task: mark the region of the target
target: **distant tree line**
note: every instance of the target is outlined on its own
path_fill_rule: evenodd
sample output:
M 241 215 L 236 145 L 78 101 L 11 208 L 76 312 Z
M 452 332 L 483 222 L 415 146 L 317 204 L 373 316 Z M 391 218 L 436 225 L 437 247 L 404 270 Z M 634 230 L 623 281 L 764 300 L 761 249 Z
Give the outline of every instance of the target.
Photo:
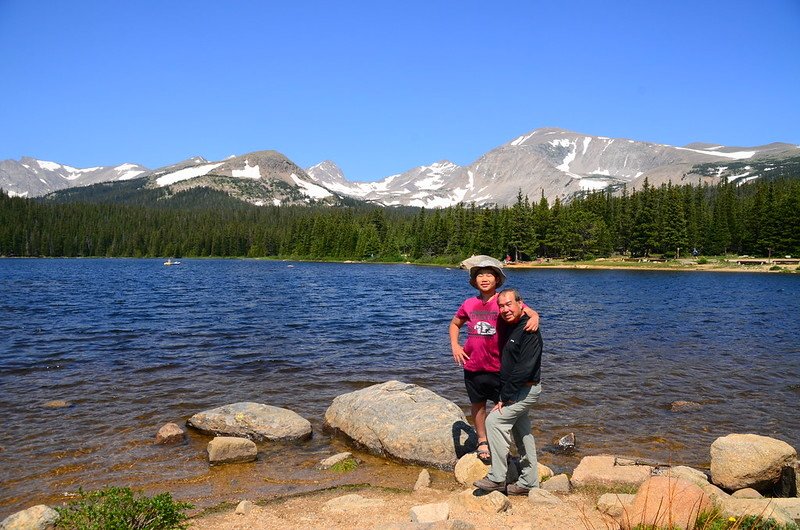
M 190 191 L 159 202 L 160 207 L 112 203 L 62 203 L 13 197 L 0 192 L 0 256 L 58 256 L 159 257 L 174 256 L 265 257 L 310 259 L 443 262 L 454 263 L 473 254 L 520 257 L 565 257 L 583 259 L 620 254 L 636 256 L 690 254 L 694 249 L 703 254 L 800 255 L 800 178 L 758 180 L 738 186 L 724 181 L 716 186 L 666 185 L 654 187 L 645 182 L 641 190 L 590 193 L 567 204 L 549 202 L 543 197 L 531 202 L 521 190 L 513 206 L 488 208 L 462 204 L 444 209 L 388 208 L 359 204 L 335 207 L 255 207 L 236 201 L 216 191 Z

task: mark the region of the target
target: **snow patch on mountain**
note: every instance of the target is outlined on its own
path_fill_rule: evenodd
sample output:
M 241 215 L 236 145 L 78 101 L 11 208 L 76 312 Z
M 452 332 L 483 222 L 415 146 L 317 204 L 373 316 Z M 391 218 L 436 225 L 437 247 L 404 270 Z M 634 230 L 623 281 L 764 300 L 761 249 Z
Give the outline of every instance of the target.
M 564 172 L 569 173 L 571 162 L 575 160 L 577 153 L 577 147 L 575 142 L 568 139 L 560 139 L 547 142 L 554 147 L 559 147 L 569 148 L 569 152 L 565 156 L 561 164 L 555 167 Z
M 37 160 L 37 164 L 39 165 L 41 169 L 52 171 L 56 171 L 62 167 L 62 165 L 54 162 Z
M 232 176 L 236 178 L 241 178 L 258 179 L 261 177 L 258 163 L 257 165 L 251 166 L 249 164 L 249 160 L 245 160 L 245 165 L 243 169 L 232 169 Z
M 222 165 L 222 163 L 213 163 L 193 167 L 185 168 L 172 173 L 168 173 L 160 177 L 156 181 L 157 185 L 161 187 L 173 184 L 177 182 L 205 175 L 218 166 Z
M 517 146 L 521 145 L 527 140 L 532 137 L 535 133 L 529 133 L 531 134 L 521 136 L 517 138 L 509 144 L 513 146 Z
M 117 179 L 121 181 L 125 180 L 129 180 L 134 178 L 146 172 L 147 171 L 141 170 L 132 170 L 122 173 Z
M 693 149 L 682 147 L 675 147 L 675 149 L 684 150 L 698 153 L 703 154 L 727 158 L 736 159 L 744 159 L 751 158 L 757 151 L 749 151 L 729 152 L 731 153 L 706 150 Z
M 291 178 L 298 186 L 302 188 L 303 192 L 310 197 L 316 199 L 321 199 L 333 196 L 329 191 L 322 187 L 305 181 L 299 178 L 296 174 L 292 173 Z
M 585 155 L 588 147 L 592 139 L 591 137 L 584 137 L 583 142 L 583 148 L 582 155 Z
M 579 185 L 582 190 L 601 190 L 606 188 L 611 182 L 603 179 L 589 178 L 580 178 L 579 181 Z

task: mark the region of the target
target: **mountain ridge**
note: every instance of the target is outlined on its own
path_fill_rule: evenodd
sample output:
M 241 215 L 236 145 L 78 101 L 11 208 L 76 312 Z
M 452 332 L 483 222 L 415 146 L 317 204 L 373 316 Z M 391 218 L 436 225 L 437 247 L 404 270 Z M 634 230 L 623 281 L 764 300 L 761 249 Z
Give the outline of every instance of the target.
M 627 186 L 639 188 L 647 178 L 651 185 L 715 182 L 723 178 L 742 182 L 763 176 L 788 164 L 793 168 L 800 154 L 800 146 L 778 142 L 752 147 L 727 146 L 704 142 L 695 142 L 679 147 L 635 140 L 592 135 L 551 127 L 530 131 L 488 151 L 464 167 L 444 159 L 371 182 L 350 182 L 335 162 L 327 159 L 304 170 L 280 152 L 272 150 L 256 151 L 213 162 L 198 156 L 153 170 L 134 164 L 80 169 L 61 164 L 24 157 L 19 161 L 0 161 L 0 187 L 13 195 L 35 197 L 63 189 L 105 182 L 141 179 L 145 188 L 166 187 L 171 195 L 200 186 L 219 191 L 255 205 L 336 204 L 348 198 L 389 206 L 423 206 L 431 208 L 451 206 L 460 202 L 486 205 L 514 203 L 519 191 L 536 198 L 543 195 L 551 202 L 557 198 L 564 201 L 587 191 Z

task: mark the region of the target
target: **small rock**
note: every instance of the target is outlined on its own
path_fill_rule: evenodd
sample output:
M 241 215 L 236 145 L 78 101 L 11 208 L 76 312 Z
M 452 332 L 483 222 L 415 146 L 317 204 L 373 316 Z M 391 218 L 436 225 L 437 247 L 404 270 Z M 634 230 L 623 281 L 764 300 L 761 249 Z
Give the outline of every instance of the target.
M 434 503 L 432 504 L 421 505 L 412 507 L 410 511 L 412 523 L 435 523 L 448 520 L 449 514 L 449 505 L 446 503 Z
M 413 491 L 418 491 L 425 488 L 429 488 L 431 484 L 431 477 L 429 472 L 427 469 L 423 469 L 420 473 L 413 488 Z
M 47 402 L 42 405 L 45 408 L 67 408 L 71 406 L 70 402 L 62 400 L 53 400 Z
M 537 462 L 539 478 L 540 483 L 543 481 L 551 479 L 555 475 L 552 469 L 545 465 Z
M 563 502 L 563 501 L 548 491 L 544 490 L 541 488 L 532 488 L 528 494 L 528 498 L 531 503 L 538 504 L 559 504 Z
M 489 467 L 481 462 L 475 453 L 467 453 L 458 460 L 454 468 L 455 479 L 460 483 L 464 485 L 469 485 L 482 478 L 488 473 Z
M 669 476 L 675 476 L 673 477 L 683 478 L 697 482 L 697 481 L 708 482 L 708 476 L 704 472 L 687 466 L 675 466 L 668 469 L 665 474 Z
M 609 515 L 617 520 L 625 513 L 629 511 L 635 497 L 635 494 L 625 494 L 607 493 L 602 495 L 601 495 L 597 502 L 597 509 L 602 513 Z
M 254 504 L 248 500 L 243 500 L 238 504 L 236 508 L 235 513 L 241 515 L 248 515 L 253 508 Z
M 53 523 L 58 519 L 58 513 L 53 509 L 46 505 L 37 505 L 30 508 L 15 513 L 5 518 L 0 524 L 0 529 L 5 530 L 44 530 L 52 527 Z
M 257 457 L 257 448 L 255 443 L 251 440 L 245 438 L 233 437 L 216 437 L 209 442 L 207 448 L 209 463 L 213 465 L 216 464 L 241 463 L 254 461 Z
M 323 504 L 324 508 L 333 511 L 340 512 L 366 508 L 380 507 L 385 505 L 385 500 L 381 499 L 366 498 L 357 494 L 350 494 L 331 499 Z
M 571 432 L 571 433 L 561 437 L 555 444 L 557 449 L 562 452 L 569 453 L 574 451 L 576 447 L 576 441 L 575 434 Z
M 504 512 L 510 508 L 511 504 L 508 498 L 500 492 L 496 491 L 486 494 L 474 489 L 468 489 L 452 497 L 450 502 L 461 507 L 466 510 L 474 512 L 497 513 Z
M 617 485 L 621 484 L 632 485 L 639 485 L 650 477 L 653 469 L 651 466 L 635 465 L 615 466 L 615 456 L 605 455 L 584 457 L 574 471 L 571 481 L 574 486 L 581 486 L 593 484 L 608 485 Z
M 763 496 L 757 491 L 751 488 L 745 488 L 736 491 L 731 494 L 732 497 L 737 498 L 747 498 L 751 499 L 758 498 L 763 498 Z
M 569 493 L 571 489 L 571 485 L 569 477 L 565 474 L 559 474 L 541 483 L 540 487 L 544 490 L 553 493 Z
M 155 443 L 169 445 L 182 443 L 184 441 L 185 431 L 176 424 L 174 423 L 167 423 L 161 427 L 156 435 Z
M 457 481 L 464 485 L 470 485 L 488 474 L 490 467 L 479 460 L 475 453 L 468 453 L 460 458 L 456 464 L 454 470 L 454 474 Z M 506 483 L 513 483 L 517 481 L 520 475 L 519 463 L 519 459 L 515 457 L 510 457 L 508 463 L 508 469 L 506 477 Z M 538 462 L 538 469 L 540 481 L 553 476 L 553 471 L 548 467 Z
M 321 461 L 319 465 L 320 469 L 327 469 L 333 466 L 338 463 L 348 459 L 352 457 L 352 453 L 348 452 L 342 452 L 327 458 Z
M 703 407 L 697 402 L 681 400 L 676 400 L 678 401 L 673 401 L 670 405 L 670 412 L 686 412 L 698 410 Z

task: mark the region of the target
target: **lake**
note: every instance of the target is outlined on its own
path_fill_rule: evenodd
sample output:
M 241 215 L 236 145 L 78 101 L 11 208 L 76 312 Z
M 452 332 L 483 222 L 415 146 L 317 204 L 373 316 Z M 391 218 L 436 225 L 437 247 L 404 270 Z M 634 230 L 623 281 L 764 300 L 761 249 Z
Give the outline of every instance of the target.
M 129 485 L 153 491 L 167 489 L 200 505 L 226 498 L 260 498 L 382 475 L 414 480 L 419 469 L 365 456 L 365 475 L 329 477 L 314 468 L 320 459 L 350 447 L 322 429 L 324 412 L 337 395 L 393 379 L 425 386 L 469 411 L 461 370 L 452 361 L 447 334 L 449 321 L 463 299 L 474 294 L 464 270 L 407 265 L 308 263 L 247 260 L 183 260 L 179 266 L 165 267 L 160 259 L 1 259 L 0 268 L 0 518 L 38 502 L 59 502 L 80 486 Z M 779 438 L 800 449 L 800 422 L 797 418 L 800 376 L 800 279 L 797 275 L 736 273 L 512 269 L 507 285 L 519 288 L 528 303 L 540 312 L 544 344 L 542 397 L 532 416 L 541 462 L 570 472 L 582 456 L 607 452 L 708 468 L 710 442 L 732 432 L 751 432 Z M 182 424 L 195 412 L 237 401 L 254 401 L 292 409 L 312 421 L 314 438 L 298 444 L 261 444 L 258 463 L 210 468 L 204 458 L 208 438 L 190 430 L 187 444 L 171 448 L 152 445 L 156 430 L 167 421 Z M 552 442 L 571 431 L 576 434 L 579 449 L 573 456 L 554 453 Z M 700 409 L 673 413 L 669 405 L 678 399 L 698 402 Z M 52 409 L 41 406 L 52 399 L 69 401 L 69 408 Z

